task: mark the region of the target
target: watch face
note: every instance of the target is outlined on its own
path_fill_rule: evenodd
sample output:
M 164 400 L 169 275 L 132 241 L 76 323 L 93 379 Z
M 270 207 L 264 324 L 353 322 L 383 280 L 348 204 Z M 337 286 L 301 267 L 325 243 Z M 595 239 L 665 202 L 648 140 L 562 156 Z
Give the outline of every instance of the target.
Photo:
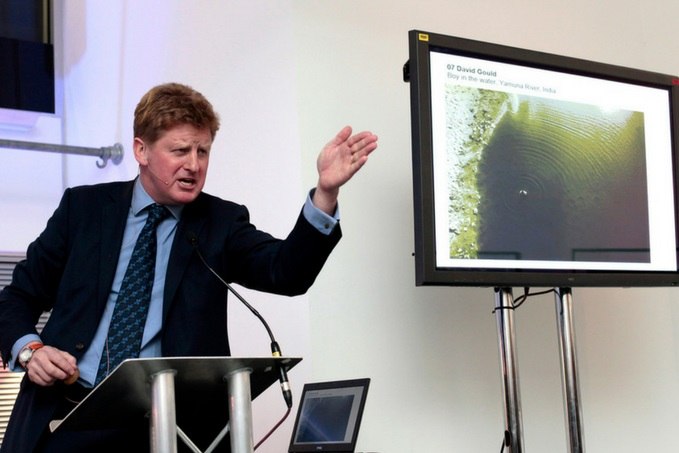
M 19 355 L 19 359 L 20 363 L 25 364 L 30 360 L 33 354 L 34 350 L 32 349 L 25 349 L 21 351 Z

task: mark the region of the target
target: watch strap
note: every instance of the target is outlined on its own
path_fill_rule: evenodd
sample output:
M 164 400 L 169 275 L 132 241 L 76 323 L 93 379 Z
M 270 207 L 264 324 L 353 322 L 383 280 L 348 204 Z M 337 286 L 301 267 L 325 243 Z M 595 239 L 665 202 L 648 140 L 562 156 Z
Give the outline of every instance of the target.
M 44 344 L 36 341 L 32 341 L 22 348 L 18 355 L 19 359 L 19 364 L 22 368 L 26 369 L 26 367 L 30 361 L 34 352 L 44 346 Z M 27 350 L 31 351 L 31 354 L 27 360 L 23 361 L 21 359 L 22 355 L 24 355 L 24 351 L 28 351 Z

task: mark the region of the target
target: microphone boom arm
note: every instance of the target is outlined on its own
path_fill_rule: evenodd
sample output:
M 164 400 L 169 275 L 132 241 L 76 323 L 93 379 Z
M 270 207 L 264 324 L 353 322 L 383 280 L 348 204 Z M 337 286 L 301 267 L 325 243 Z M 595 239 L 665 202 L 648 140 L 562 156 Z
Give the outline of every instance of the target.
M 264 326 L 268 334 L 271 341 L 271 351 L 273 357 L 282 357 L 281 350 L 277 342 L 269 325 L 260 313 L 250 304 L 227 282 L 210 266 L 204 258 L 198 247 L 198 240 L 194 233 L 189 233 L 188 238 L 196 253 L 203 264 L 211 273 L 257 317 Z M 292 394 L 291 389 L 287 375 L 287 369 L 282 365 L 278 365 L 279 375 L 279 380 L 284 398 L 288 408 L 292 408 Z

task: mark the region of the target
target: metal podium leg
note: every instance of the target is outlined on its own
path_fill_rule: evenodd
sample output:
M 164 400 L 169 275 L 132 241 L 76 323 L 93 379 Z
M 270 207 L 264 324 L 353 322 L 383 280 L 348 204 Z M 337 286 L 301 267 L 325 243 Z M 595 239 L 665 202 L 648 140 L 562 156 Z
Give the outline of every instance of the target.
M 501 369 L 503 376 L 503 388 L 505 404 L 506 439 L 509 453 L 523 453 L 523 432 L 518 373 L 518 369 L 515 351 L 515 342 L 513 317 L 514 307 L 511 289 L 507 288 L 496 289 L 495 296 L 495 311 L 497 324 Z
M 151 393 L 151 409 L 150 432 L 151 453 L 177 453 L 177 434 L 175 401 L 174 378 L 176 372 L 173 370 L 164 370 L 152 376 Z
M 560 352 L 562 363 L 562 385 L 564 394 L 566 423 L 570 453 L 580 453 L 584 451 L 582 431 L 582 415 L 579 400 L 579 389 L 572 310 L 572 294 L 570 288 L 560 288 L 556 293 L 555 299 Z
M 231 443 L 231 453 L 254 453 L 254 448 L 252 425 L 252 412 L 250 382 L 250 377 L 251 369 L 241 369 L 228 376 L 229 407 L 230 417 Z

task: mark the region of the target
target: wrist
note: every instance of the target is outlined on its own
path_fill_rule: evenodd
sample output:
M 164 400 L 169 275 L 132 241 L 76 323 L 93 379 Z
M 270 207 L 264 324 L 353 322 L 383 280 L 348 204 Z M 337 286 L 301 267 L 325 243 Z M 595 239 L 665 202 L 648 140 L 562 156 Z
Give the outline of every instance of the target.
M 36 341 L 32 341 L 22 348 L 19 353 L 17 359 L 18 364 L 24 369 L 26 369 L 29 363 L 33 356 L 34 352 L 43 347 L 43 343 Z
M 329 215 L 333 215 L 336 209 L 339 189 L 329 190 L 325 190 L 319 184 L 315 190 L 312 197 L 312 202 L 314 206 Z

